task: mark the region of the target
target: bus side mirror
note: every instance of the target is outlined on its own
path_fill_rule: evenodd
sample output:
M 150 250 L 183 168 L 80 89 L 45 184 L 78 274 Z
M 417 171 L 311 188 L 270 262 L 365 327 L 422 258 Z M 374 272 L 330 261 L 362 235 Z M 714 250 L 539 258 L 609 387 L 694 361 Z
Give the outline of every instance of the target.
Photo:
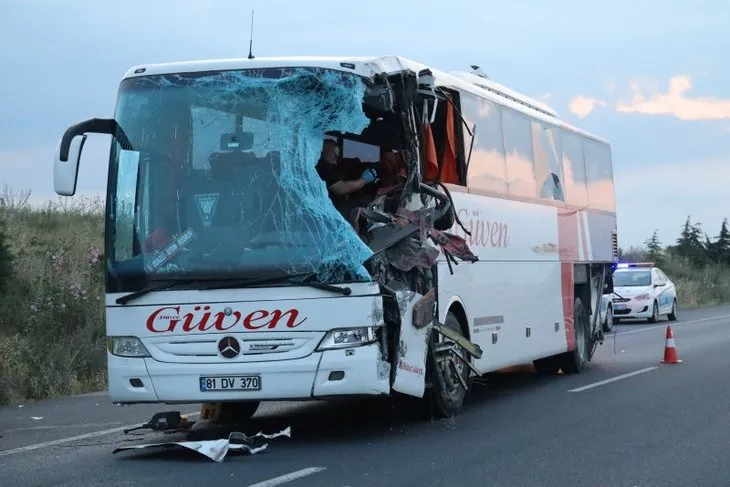
M 87 136 L 86 134 L 72 138 L 68 148 L 65 161 L 63 160 L 61 152 L 63 138 L 59 142 L 56 149 L 54 164 L 54 188 L 56 193 L 62 196 L 73 196 L 76 191 L 79 165 L 81 155 Z
M 115 119 L 106 119 L 92 118 L 71 126 L 66 130 L 56 149 L 54 164 L 54 188 L 57 194 L 64 196 L 71 196 L 75 194 L 77 182 L 78 171 L 81 153 L 87 137 L 86 133 L 94 133 L 114 135 L 123 148 L 131 149 L 131 145 L 128 139 L 117 123 Z

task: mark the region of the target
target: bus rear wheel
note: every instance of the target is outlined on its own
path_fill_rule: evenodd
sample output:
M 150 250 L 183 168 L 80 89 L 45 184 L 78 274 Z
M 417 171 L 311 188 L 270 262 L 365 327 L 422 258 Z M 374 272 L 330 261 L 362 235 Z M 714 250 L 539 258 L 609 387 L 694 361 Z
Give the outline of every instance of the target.
M 434 333 L 435 337 L 430 340 L 428 352 L 427 376 L 431 386 L 427 395 L 429 401 L 433 407 L 433 411 L 438 418 L 444 418 L 456 415 L 462 408 L 470 382 L 470 369 L 462 360 L 445 350 L 452 345 L 463 359 L 469 360 L 469 356 L 464 349 L 452 341 L 447 339 L 438 333 Z M 463 335 L 461 324 L 455 314 L 449 311 L 443 325 Z
M 548 357 L 534 361 L 533 364 L 537 372 L 543 374 L 556 374 L 560 369 L 566 374 L 573 374 L 580 373 L 587 367 L 589 352 L 592 345 L 592 340 L 590 330 L 590 324 L 587 312 L 585 306 L 580 298 L 576 298 L 574 302 L 574 327 L 573 331 L 575 344 L 574 350 L 554 356 Z

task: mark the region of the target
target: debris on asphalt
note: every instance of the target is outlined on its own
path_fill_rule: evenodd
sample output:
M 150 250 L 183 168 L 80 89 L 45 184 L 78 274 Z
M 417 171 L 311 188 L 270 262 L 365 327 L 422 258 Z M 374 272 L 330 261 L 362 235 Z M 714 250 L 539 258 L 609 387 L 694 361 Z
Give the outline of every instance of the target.
M 241 432 L 231 432 L 228 437 L 214 440 L 188 441 L 176 441 L 124 446 L 117 447 L 112 453 L 116 453 L 122 451 L 160 447 L 173 447 L 177 446 L 198 452 L 216 462 L 221 462 L 229 451 L 245 452 L 252 455 L 263 451 L 268 447 L 268 443 L 264 443 L 258 446 L 253 446 L 257 438 L 271 439 L 283 436 L 291 437 L 291 428 L 288 427 L 278 433 L 268 434 L 260 432 L 252 436 L 248 436 Z

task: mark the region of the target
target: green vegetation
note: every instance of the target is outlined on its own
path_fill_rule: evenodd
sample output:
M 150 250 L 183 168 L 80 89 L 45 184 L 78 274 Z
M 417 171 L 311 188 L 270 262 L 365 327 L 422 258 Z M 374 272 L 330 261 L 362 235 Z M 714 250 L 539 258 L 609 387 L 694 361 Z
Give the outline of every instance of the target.
M 0 196 L 0 404 L 101 390 L 106 388 L 103 265 L 103 202 L 89 199 L 67 198 L 35 210 L 28 204 L 29 194 L 13 194 L 6 189 Z M 682 308 L 730 301 L 730 234 L 726 220 L 717 238 L 710 240 L 697 224 L 693 225 L 688 219 L 675 246 L 663 247 L 656 232 L 646 243 L 646 248 L 631 248 L 622 253 L 622 258 L 640 261 L 657 261 L 677 284 Z
M 103 219 L 102 206 L 98 201 L 80 200 L 72 204 L 50 204 L 41 209 L 32 209 L 28 203 L 29 194 L 15 195 L 6 190 L 0 196 L 0 218 L 3 222 L 4 232 L 0 233 L 0 323 L 0 404 L 105 389 L 105 345 L 102 260 Z
M 718 235 L 712 239 L 704 232 L 700 223 L 692 223 L 690 217 L 688 217 L 675 244 L 663 246 L 656 231 L 645 242 L 645 246 L 641 248 L 632 247 L 624 251 L 620 250 L 620 258 L 627 261 L 642 262 L 656 262 L 672 280 L 676 283 L 680 309 L 721 304 L 730 302 L 730 231 L 727 217 L 722 221 Z

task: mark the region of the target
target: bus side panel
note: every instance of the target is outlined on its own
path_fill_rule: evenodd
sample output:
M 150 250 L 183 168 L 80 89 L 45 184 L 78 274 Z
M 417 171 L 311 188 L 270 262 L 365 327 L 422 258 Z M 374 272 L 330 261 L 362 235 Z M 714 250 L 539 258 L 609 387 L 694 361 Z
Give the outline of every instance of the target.
M 561 265 L 556 262 L 482 262 L 457 266 L 452 276 L 446 263 L 439 262 L 439 298 L 441 303 L 448 303 L 454 297 L 459 297 L 466 310 L 471 340 L 482 348 L 484 353 L 481 359 L 475 361 L 475 366 L 483 373 L 510 366 L 530 362 L 534 359 L 567 351 L 566 333 L 563 324 L 563 312 L 561 292 Z M 444 316 L 448 309 L 443 306 L 440 313 Z M 560 325 L 555 331 L 555 323 Z
M 464 263 L 453 267 L 453 276 L 443 258 L 439 264 L 439 284 L 440 320 L 444 319 L 450 302 L 458 298 L 463 304 L 466 312 L 471 340 L 483 347 L 484 355 L 475 365 L 484 372 L 527 362 L 566 351 L 568 346 L 565 328 L 560 245 L 575 254 L 578 245 L 577 230 L 566 238 L 565 223 L 558 218 L 558 209 L 550 206 L 513 201 L 452 191 L 452 195 L 463 224 L 473 235 L 467 236 L 457 225 L 451 231 L 465 238 L 480 261 L 474 264 Z

